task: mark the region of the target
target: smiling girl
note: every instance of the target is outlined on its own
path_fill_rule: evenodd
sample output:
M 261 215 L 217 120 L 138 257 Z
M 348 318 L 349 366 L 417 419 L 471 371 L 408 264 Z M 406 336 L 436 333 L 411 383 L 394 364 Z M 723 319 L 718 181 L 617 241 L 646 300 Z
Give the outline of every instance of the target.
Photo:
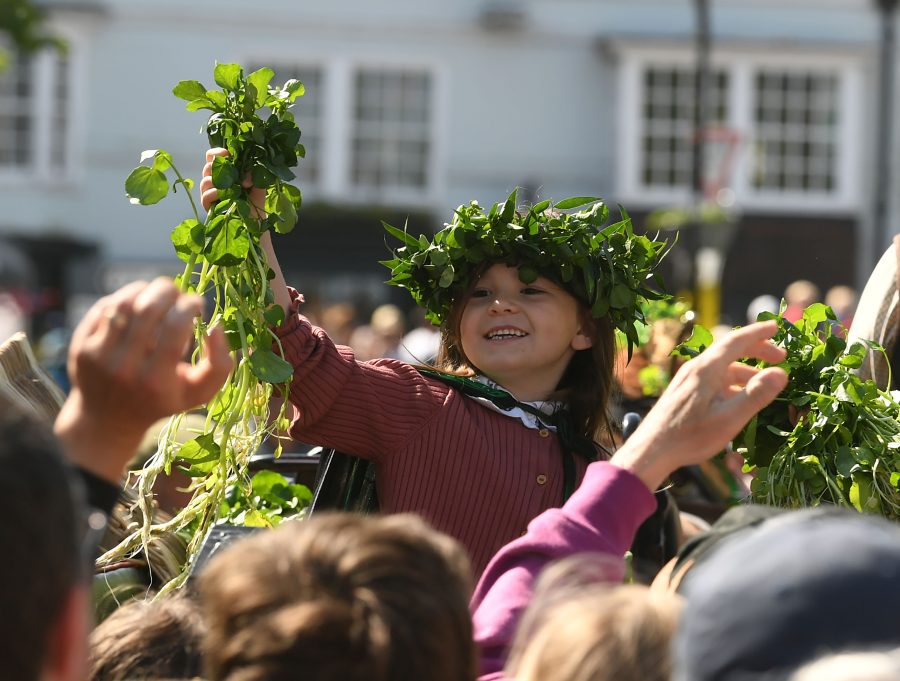
M 386 358 L 359 363 L 350 347 L 335 345 L 323 330 L 312 325 L 300 311 L 301 296 L 286 286 L 267 235 L 263 235 L 277 302 L 286 309 L 286 321 L 275 331 L 294 370 L 289 397 L 295 409 L 290 435 L 300 441 L 322 445 L 374 462 L 380 511 L 419 513 L 436 528 L 460 540 L 469 552 L 476 577 L 502 546 L 525 531 L 529 521 L 548 508 L 560 506 L 580 482 L 589 461 L 609 455 L 598 443 L 610 438 L 607 408 L 612 382 L 614 329 L 621 329 L 631 341 L 641 299 L 660 296 L 647 286 L 666 245 L 632 233 L 629 220 L 606 226 L 607 210 L 600 200 L 563 201 L 556 208 L 584 208 L 575 214 L 552 210 L 548 201 L 516 212 L 515 193 L 486 213 L 476 202 L 458 208 L 452 221 L 431 240 L 414 238 L 389 226 L 388 231 L 404 241 L 386 264 L 393 274 L 389 283 L 407 288 L 432 321 L 441 326 L 442 346 L 435 371 Z M 224 151 L 209 150 L 201 188 L 206 208 L 218 197 L 209 176 L 212 158 Z

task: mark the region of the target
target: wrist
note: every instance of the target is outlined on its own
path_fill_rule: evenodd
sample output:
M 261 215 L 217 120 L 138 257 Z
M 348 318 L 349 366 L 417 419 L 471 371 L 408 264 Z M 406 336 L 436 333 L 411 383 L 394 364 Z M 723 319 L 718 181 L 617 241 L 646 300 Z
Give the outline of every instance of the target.
M 610 463 L 631 473 L 643 482 L 650 492 L 655 492 L 666 480 L 672 472 L 671 465 L 666 462 L 665 458 L 659 455 L 660 447 L 655 447 L 650 443 L 643 443 L 632 439 L 622 446 L 610 459 Z
M 105 415 L 94 416 L 84 406 L 83 397 L 77 389 L 73 389 L 55 422 L 54 431 L 68 460 L 75 465 L 113 484 L 120 482 L 127 464 L 140 444 L 146 429 L 142 426 L 123 423 Z

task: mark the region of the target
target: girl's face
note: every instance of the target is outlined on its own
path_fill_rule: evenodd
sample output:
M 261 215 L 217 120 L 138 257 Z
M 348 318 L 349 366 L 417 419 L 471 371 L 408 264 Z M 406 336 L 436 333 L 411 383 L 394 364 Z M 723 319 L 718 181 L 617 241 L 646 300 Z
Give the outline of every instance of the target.
M 570 360 L 576 351 L 591 347 L 592 341 L 582 326 L 579 303 L 573 296 L 549 279 L 541 277 L 529 285 L 519 279 L 517 268 L 495 263 L 480 277 L 464 305 L 460 321 L 460 340 L 464 354 L 478 370 L 507 389 L 520 400 L 528 401 L 544 399 L 555 390 Z

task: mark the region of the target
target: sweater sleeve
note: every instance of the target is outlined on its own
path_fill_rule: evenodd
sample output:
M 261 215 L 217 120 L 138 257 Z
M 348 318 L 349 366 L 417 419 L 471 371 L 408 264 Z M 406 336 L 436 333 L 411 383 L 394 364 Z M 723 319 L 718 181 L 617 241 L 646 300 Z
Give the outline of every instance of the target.
M 397 451 L 436 414 L 451 390 L 439 382 L 426 379 L 412 366 L 397 360 L 385 359 L 368 362 L 357 361 L 351 348 L 335 345 L 323 329 L 313 326 L 299 311 L 300 296 L 291 289 L 292 305 L 286 320 L 275 332 L 294 371 L 290 388 L 290 400 L 296 411 L 290 433 L 296 440 L 329 447 L 364 458 L 378 460 L 382 454 Z
M 562 508 L 547 510 L 531 522 L 525 535 L 502 548 L 488 565 L 477 586 L 471 603 L 475 639 L 481 653 L 481 681 L 500 678 L 518 622 L 531 597 L 535 580 L 542 569 L 551 562 L 579 553 L 590 552 L 606 553 L 619 558 L 628 550 L 640 525 L 656 508 L 655 497 L 639 479 L 628 471 L 605 462 L 597 462 L 589 466 L 581 485 Z M 613 576 L 618 582 L 624 577 L 624 562 L 618 574 Z

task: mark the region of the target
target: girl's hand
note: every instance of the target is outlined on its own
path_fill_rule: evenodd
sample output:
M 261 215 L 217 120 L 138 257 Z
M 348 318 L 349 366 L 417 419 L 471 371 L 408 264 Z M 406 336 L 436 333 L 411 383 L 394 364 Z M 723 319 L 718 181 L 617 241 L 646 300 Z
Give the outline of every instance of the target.
M 275 296 L 275 302 L 283 308 L 286 314 L 289 310 L 291 303 L 285 280 L 271 242 L 271 234 L 267 231 L 260 236 L 260 245 L 266 257 L 267 263 L 276 275 L 270 283 Z M 212 148 L 207 150 L 205 163 L 200 184 L 201 200 L 204 210 L 209 211 L 218 199 L 218 190 L 213 184 L 211 176 L 213 160 L 217 157 L 229 156 L 229 152 L 223 148 Z M 252 188 L 252 179 L 248 176 L 243 179 L 243 186 L 250 189 L 248 200 L 253 207 L 253 216 L 260 221 L 268 216 L 264 210 L 266 194 L 265 190 L 260 188 Z
M 213 162 L 216 157 L 228 156 L 229 152 L 222 147 L 208 149 L 206 153 L 206 162 L 203 169 L 200 185 L 201 201 L 204 209 L 208 212 L 218 199 L 218 189 L 214 186 L 211 175 Z M 249 175 L 242 180 L 242 186 L 250 190 L 247 198 L 253 208 L 252 213 L 254 218 L 261 220 L 265 219 L 267 215 L 264 209 L 266 196 L 266 190 L 252 186 L 252 180 Z
M 699 356 L 683 366 L 634 434 L 612 458 L 610 462 L 637 474 L 652 491 L 662 484 L 671 472 L 683 466 L 701 463 L 723 449 L 755 413 L 771 402 L 787 385 L 787 374 L 778 367 L 759 369 L 739 363 L 738 359 L 750 357 L 776 364 L 784 359 L 785 351 L 774 346 L 770 340 L 777 328 L 776 322 L 758 322 L 731 332 Z
M 204 358 L 195 366 L 184 360 L 186 349 L 192 338 L 194 318 L 202 312 L 202 297 L 180 293 L 171 280 L 160 277 L 151 283 L 135 282 L 96 302 L 75 330 L 70 346 L 68 364 L 72 389 L 56 421 L 55 430 L 70 458 L 79 465 L 116 484 L 147 429 L 160 418 L 184 411 L 208 401 L 225 381 L 233 365 L 222 328 L 214 329 L 206 340 Z

